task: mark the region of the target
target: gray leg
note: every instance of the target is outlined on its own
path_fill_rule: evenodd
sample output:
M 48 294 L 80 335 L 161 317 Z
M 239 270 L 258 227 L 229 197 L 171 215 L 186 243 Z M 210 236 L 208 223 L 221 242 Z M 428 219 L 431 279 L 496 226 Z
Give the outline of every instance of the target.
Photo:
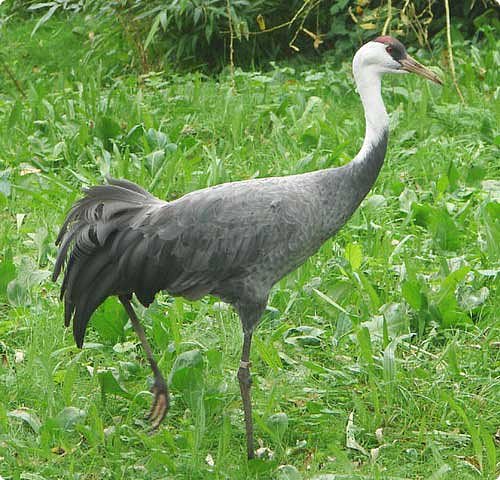
M 260 319 L 265 309 L 267 300 L 267 295 L 263 298 L 261 292 L 250 292 L 246 291 L 246 297 L 247 301 L 240 297 L 240 303 L 236 305 L 236 309 L 239 315 L 244 333 L 243 346 L 240 366 L 238 370 L 238 377 L 244 411 L 248 459 L 253 459 L 255 456 L 254 450 L 252 408 L 251 397 L 250 353 L 252 337 L 252 334 Z
M 133 327 L 140 340 L 154 375 L 154 384 L 152 390 L 154 394 L 154 399 L 149 413 L 148 418 L 152 423 L 152 430 L 158 428 L 167 413 L 169 406 L 169 394 L 167 385 L 163 376 L 155 360 L 150 346 L 147 339 L 144 331 L 129 300 L 125 295 L 118 298 L 123 305 L 131 321 Z
M 240 365 L 238 372 L 238 377 L 243 405 L 246 431 L 247 451 L 248 458 L 250 459 L 254 458 L 253 427 L 252 413 L 251 392 L 250 393 L 252 380 L 251 381 L 250 367 L 251 365 L 249 360 L 252 336 L 252 331 L 248 332 L 244 332 L 244 339 L 243 348 Z

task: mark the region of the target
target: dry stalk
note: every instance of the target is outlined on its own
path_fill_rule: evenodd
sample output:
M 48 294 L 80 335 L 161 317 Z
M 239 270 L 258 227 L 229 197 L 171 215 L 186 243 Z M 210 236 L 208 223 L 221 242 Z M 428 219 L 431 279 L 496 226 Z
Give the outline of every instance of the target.
M 451 37 L 451 26 L 450 17 L 449 0 L 444 0 L 445 4 L 446 18 L 446 30 L 448 49 L 449 60 L 452 79 L 458 94 L 462 102 L 462 103 L 466 103 L 460 89 L 456 78 L 456 74 L 454 64 L 452 44 Z
M 310 32 L 303 28 L 306 19 L 314 7 L 318 7 L 323 0 L 304 0 L 302 6 L 298 9 L 290 20 L 275 26 L 268 28 L 263 28 L 257 31 L 249 31 L 244 34 L 247 35 L 258 35 L 271 32 L 290 26 L 302 15 L 303 15 L 301 22 L 289 43 L 290 48 L 294 49 L 296 51 L 300 50 L 293 44 L 300 32 L 303 31 L 313 38 L 315 49 L 322 43 L 321 35 Z M 226 6 L 229 30 L 227 31 L 222 31 L 223 34 L 229 34 L 230 40 L 230 67 L 232 88 L 235 89 L 234 74 L 234 29 L 232 21 L 230 0 L 226 0 Z M 262 25 L 266 25 L 263 21 L 263 17 L 259 15 L 258 20 L 260 26 L 259 16 L 262 20 Z M 317 23 L 319 21 L 317 17 Z
M 137 34 L 130 26 L 133 22 L 129 19 L 123 18 L 122 13 L 117 10 L 115 10 L 118 21 L 121 26 L 125 36 L 130 44 L 135 48 L 139 55 L 140 60 L 143 73 L 147 73 L 150 71 L 150 67 L 147 52 L 143 47 L 142 42 L 138 38 Z
M 4 60 L 2 57 L 0 60 L 2 64 L 7 75 L 13 83 L 18 91 L 24 99 L 25 97 L 26 99 L 26 94 L 20 83 L 13 73 L 10 68 Z
M 234 67 L 234 40 L 233 25 L 231 11 L 230 0 L 226 0 L 226 5 L 228 20 L 230 40 L 229 47 L 230 72 L 231 82 L 231 87 L 234 92 L 235 88 Z
M 267 33 L 281 29 L 289 26 L 295 22 L 299 16 L 303 13 L 306 8 L 313 0 L 304 0 L 303 5 L 299 8 L 291 19 L 281 24 L 268 28 L 262 30 L 254 31 L 249 31 L 244 34 L 248 35 L 258 35 Z M 324 0 L 317 0 L 308 11 L 309 11 L 317 5 L 321 3 Z M 220 32 L 225 34 L 230 33 L 228 30 Z
M 294 22 L 298 17 L 301 12 L 305 9 L 305 7 L 309 5 L 309 7 L 306 11 L 299 26 L 296 30 L 290 42 L 289 43 L 289 47 L 296 51 L 299 51 L 298 47 L 295 46 L 294 43 L 298 35 L 302 31 L 306 31 L 303 27 L 306 20 L 309 14 L 312 9 L 320 4 L 322 0 L 317 0 L 315 3 L 310 0 L 306 0 L 301 8 L 290 21 L 290 24 Z M 320 37 L 316 34 L 314 38 L 318 38 Z M 322 44 L 321 40 L 320 41 Z
M 387 17 L 382 31 L 382 35 L 386 35 L 389 29 L 390 32 L 390 23 L 392 19 L 392 0 L 387 0 L 387 10 L 388 8 Z

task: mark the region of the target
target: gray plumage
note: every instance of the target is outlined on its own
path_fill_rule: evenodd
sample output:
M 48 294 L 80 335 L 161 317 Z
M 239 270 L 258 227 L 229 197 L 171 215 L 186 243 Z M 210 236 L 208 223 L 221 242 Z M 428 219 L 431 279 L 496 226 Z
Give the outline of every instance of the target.
M 381 78 L 384 73 L 414 72 L 437 83 L 441 82 L 437 76 L 409 56 L 401 42 L 385 35 L 360 48 L 353 59 L 353 72 L 365 111 L 366 131 L 362 148 L 353 161 L 345 166 L 298 175 L 229 183 L 193 192 L 171 202 L 163 202 L 127 180 L 109 180 L 109 184 L 87 189 L 84 197 L 75 204 L 66 218 L 56 242 L 59 247 L 53 277 L 55 281 L 65 266 L 61 297 L 64 301 L 66 326 L 72 322 L 75 341 L 81 348 L 90 316 L 108 296 L 118 295 L 141 342 L 155 377 L 153 405 L 149 414 L 154 428 L 158 427 L 168 410 L 168 387 L 155 361 L 144 331 L 130 302 L 133 294 L 146 307 L 160 290 L 194 300 L 210 293 L 233 305 L 240 316 L 244 334 L 242 354 L 238 375 L 245 417 L 248 458 L 253 458 L 253 428 L 250 392 L 250 353 L 252 333 L 265 308 L 270 290 L 277 281 L 300 265 L 343 226 L 373 186 L 384 160 L 388 137 L 388 118 L 381 96 Z
M 59 274 L 69 252 L 61 293 L 64 300 L 66 326 L 73 319 L 74 338 L 78 346 L 82 345 L 87 324 L 94 310 L 110 295 L 134 295 L 147 307 L 160 289 L 193 300 L 208 294 L 214 295 L 235 306 L 237 310 L 255 307 L 260 314 L 266 303 L 270 289 L 277 281 L 300 265 L 310 256 L 347 221 L 371 187 L 383 161 L 387 139 L 386 134 L 373 151 L 371 160 L 362 165 L 349 164 L 342 167 L 299 175 L 261 179 L 229 183 L 193 192 L 171 202 L 161 201 L 130 181 L 109 179 L 109 185 L 92 187 L 71 209 L 56 242 L 60 246 L 54 271 L 54 281 Z M 258 320 L 257 311 L 246 323 Z

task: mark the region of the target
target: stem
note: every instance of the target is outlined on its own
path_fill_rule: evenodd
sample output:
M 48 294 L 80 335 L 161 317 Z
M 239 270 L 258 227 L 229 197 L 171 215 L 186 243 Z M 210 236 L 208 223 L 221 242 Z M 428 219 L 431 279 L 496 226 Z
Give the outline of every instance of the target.
M 462 102 L 465 103 L 465 101 L 458 84 L 456 77 L 455 69 L 454 65 L 452 45 L 451 36 L 451 26 L 450 17 L 449 0 L 445 0 L 446 22 L 446 29 L 448 49 L 450 67 L 452 76 L 452 79 L 458 94 Z
M 308 5 L 312 0 L 304 0 L 303 5 L 299 8 L 291 19 L 285 22 L 275 26 L 263 30 L 253 31 L 249 31 L 245 34 L 252 35 L 259 35 L 275 31 L 289 26 L 293 24 L 302 13 Z M 316 2 L 308 9 L 307 14 L 316 6 L 320 4 L 324 0 L 316 0 Z M 223 31 L 220 33 L 229 33 L 229 31 Z
M 229 48 L 230 48 L 229 54 L 230 64 L 231 88 L 235 90 L 234 67 L 234 39 L 233 28 L 232 17 L 231 13 L 230 0 L 226 0 L 226 7 L 227 11 L 229 28 L 230 42 Z
M 2 64 L 7 75 L 14 84 L 16 88 L 23 98 L 26 98 L 26 94 L 22 87 L 20 83 L 14 75 L 13 73 L 7 64 L 3 59 L 0 60 Z
M 386 20 L 382 31 L 382 35 L 386 35 L 388 28 L 390 28 L 390 23 L 392 19 L 392 0 L 387 0 L 387 5 L 388 11 Z

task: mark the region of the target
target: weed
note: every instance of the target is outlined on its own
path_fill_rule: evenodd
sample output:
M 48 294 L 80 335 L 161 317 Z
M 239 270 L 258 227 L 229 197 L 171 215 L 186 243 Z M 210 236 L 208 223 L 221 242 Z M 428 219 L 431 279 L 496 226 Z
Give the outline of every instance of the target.
M 117 75 L 109 63 L 80 63 L 84 53 L 72 24 L 53 20 L 28 40 L 34 22 L 11 24 L 1 49 L 28 96 L 23 100 L 15 86 L 3 78 L 0 105 L 0 476 L 6 479 L 207 478 L 493 478 L 498 472 L 498 413 L 500 409 L 500 365 L 498 299 L 499 243 L 498 93 L 498 42 L 492 37 L 480 49 L 474 44 L 456 48 L 457 75 L 466 101 L 462 105 L 450 83 L 441 89 L 411 77 L 386 79 L 384 92 L 393 127 L 387 160 L 376 186 L 349 224 L 313 258 L 273 289 L 269 308 L 257 332 L 253 351 L 255 423 L 261 459 L 248 463 L 244 457 L 244 429 L 236 376 L 242 338 L 236 315 L 212 297 L 193 303 L 160 294 L 152 308 L 139 312 L 164 372 L 168 372 L 173 394 L 171 410 L 161 431 L 149 437 L 143 416 L 149 402 L 149 370 L 131 328 L 114 298 L 107 301 L 92 319 L 84 350 L 77 350 L 69 333 L 64 330 L 57 286 L 48 279 L 55 255 L 54 238 L 67 210 L 85 185 L 102 183 L 106 175 L 130 178 L 166 200 L 223 181 L 290 174 L 344 164 L 355 155 L 363 135 L 363 115 L 346 63 L 309 66 L 272 65 L 268 73 L 235 71 L 236 91 L 224 75 L 214 79 L 197 74 L 152 73 L 139 78 L 130 74 Z

